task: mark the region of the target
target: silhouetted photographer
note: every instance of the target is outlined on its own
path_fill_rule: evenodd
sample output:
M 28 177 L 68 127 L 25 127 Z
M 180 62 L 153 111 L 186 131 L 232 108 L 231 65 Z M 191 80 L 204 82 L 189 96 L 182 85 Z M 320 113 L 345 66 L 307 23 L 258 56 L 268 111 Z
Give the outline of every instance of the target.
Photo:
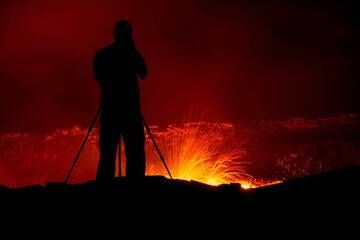
M 121 136 L 123 138 L 125 146 L 125 152 L 127 161 L 126 168 L 126 176 L 131 179 L 142 179 L 145 175 L 145 152 L 144 148 L 145 142 L 144 129 L 141 115 L 140 96 L 138 78 L 145 79 L 148 73 L 146 64 L 141 54 L 136 48 L 132 35 L 133 30 L 131 24 L 126 21 L 121 21 L 116 24 L 114 32 L 114 42 L 109 46 L 97 52 L 94 59 L 93 65 L 95 77 L 101 88 L 100 143 L 100 158 L 97 173 L 97 181 L 111 181 L 115 175 L 115 166 L 117 146 Z

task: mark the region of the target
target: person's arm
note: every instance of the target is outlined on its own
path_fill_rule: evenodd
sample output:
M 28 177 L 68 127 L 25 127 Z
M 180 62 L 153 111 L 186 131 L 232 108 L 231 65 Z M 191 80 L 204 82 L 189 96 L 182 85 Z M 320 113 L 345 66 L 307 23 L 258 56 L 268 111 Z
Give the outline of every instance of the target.
M 144 59 L 142 55 L 139 51 L 136 51 L 136 67 L 137 73 L 141 79 L 145 79 L 148 75 L 148 69 Z

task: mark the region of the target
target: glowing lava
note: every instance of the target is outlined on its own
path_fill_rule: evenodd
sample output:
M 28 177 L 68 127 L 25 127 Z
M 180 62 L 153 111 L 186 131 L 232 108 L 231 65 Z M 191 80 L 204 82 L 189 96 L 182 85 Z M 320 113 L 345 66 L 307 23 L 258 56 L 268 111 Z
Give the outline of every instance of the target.
M 248 163 L 244 160 L 247 153 L 238 140 L 234 125 L 222 123 L 195 122 L 177 125 L 170 125 L 164 131 L 152 126 L 152 131 L 165 158 L 172 175 L 177 179 L 192 180 L 212 185 L 216 185 L 228 183 L 241 183 L 244 188 L 254 188 L 264 184 L 254 181 L 250 181 L 251 177 L 246 173 L 246 167 Z M 47 182 L 62 181 L 70 166 L 74 156 L 87 130 L 76 127 L 68 130 L 57 130 L 51 134 L 8 134 L 0 136 L 0 158 L 1 162 L 0 183 L 15 187 L 34 184 L 43 184 Z M 96 129 L 92 135 L 81 156 L 80 162 L 75 169 L 71 179 L 72 183 L 82 182 L 94 179 L 99 156 L 98 141 L 98 130 Z M 147 175 L 167 175 L 165 169 L 156 152 L 151 141 L 147 138 L 146 146 L 147 158 Z M 123 157 L 122 168 L 124 174 L 125 164 L 125 157 Z
M 212 185 L 217 185 L 232 182 L 238 182 L 248 177 L 245 167 L 247 163 L 243 161 L 246 151 L 234 143 L 234 127 L 229 124 L 220 124 L 199 122 L 197 123 L 189 123 L 178 126 L 169 126 L 164 132 L 156 132 L 158 143 L 166 159 L 168 165 L 175 178 L 180 179 L 197 181 Z M 166 175 L 165 170 L 153 149 L 150 142 L 148 142 L 148 162 L 147 175 Z

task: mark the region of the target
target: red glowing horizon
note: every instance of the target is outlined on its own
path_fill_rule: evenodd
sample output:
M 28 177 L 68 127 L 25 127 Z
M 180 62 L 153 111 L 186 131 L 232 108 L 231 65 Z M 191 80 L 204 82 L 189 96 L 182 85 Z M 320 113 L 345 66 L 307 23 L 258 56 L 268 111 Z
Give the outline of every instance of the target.
M 240 183 L 245 188 L 258 187 L 290 179 L 302 177 L 316 173 L 333 170 L 360 163 L 360 154 L 356 145 L 343 139 L 327 140 L 329 134 L 336 136 L 340 133 L 344 138 L 349 130 L 359 132 L 360 120 L 358 115 L 353 114 L 314 119 L 298 118 L 280 122 L 260 121 L 251 127 L 249 122 L 244 122 L 237 124 L 196 121 L 170 125 L 164 129 L 153 126 L 152 130 L 168 164 L 171 172 L 176 179 L 193 180 L 213 185 L 218 185 L 226 183 Z M 1 184 L 13 187 L 18 187 L 51 182 L 62 182 L 70 167 L 76 152 L 87 130 L 77 127 L 69 129 L 59 129 L 50 133 L 20 133 L 4 134 L 0 136 L 0 161 L 1 165 L 0 180 Z M 79 183 L 94 180 L 99 155 L 97 129 L 95 129 L 88 142 L 70 180 L 70 183 Z M 146 145 L 147 161 L 147 175 L 158 175 L 167 176 L 166 172 L 149 138 Z M 126 163 L 123 155 L 123 170 Z M 289 142 L 288 139 L 299 140 Z

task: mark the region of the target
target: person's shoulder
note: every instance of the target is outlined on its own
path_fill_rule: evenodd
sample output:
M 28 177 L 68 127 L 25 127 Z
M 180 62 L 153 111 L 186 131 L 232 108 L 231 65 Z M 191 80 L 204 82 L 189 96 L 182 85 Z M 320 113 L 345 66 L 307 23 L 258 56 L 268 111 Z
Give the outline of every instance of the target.
M 141 56 L 142 55 L 141 51 L 136 48 L 135 51 L 136 54 Z
M 135 49 L 134 53 L 137 58 L 139 59 L 143 59 L 143 56 L 141 52 L 137 49 Z
M 106 48 L 102 48 L 96 51 L 98 52 L 95 53 L 95 57 L 100 56 L 105 54 L 109 51 L 108 48 L 110 47 L 104 47 Z
M 106 56 L 110 53 L 112 52 L 112 48 L 111 46 L 107 46 L 107 47 L 99 49 L 95 54 L 95 58 L 98 58 Z

